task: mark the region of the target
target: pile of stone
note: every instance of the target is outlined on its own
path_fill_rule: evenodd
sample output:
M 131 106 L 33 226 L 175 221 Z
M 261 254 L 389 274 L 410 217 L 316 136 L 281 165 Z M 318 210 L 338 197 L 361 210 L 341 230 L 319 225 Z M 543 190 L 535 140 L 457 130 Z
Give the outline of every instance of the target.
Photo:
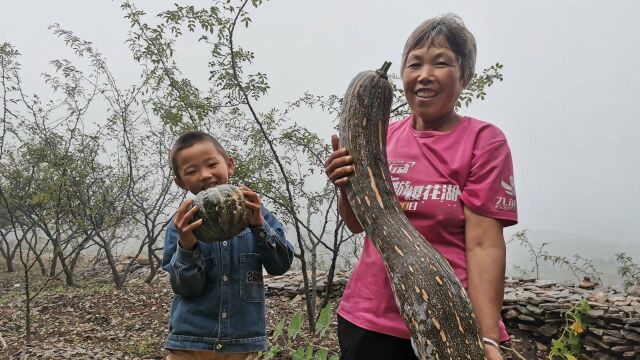
M 583 299 L 588 301 L 591 308 L 587 315 L 587 319 L 591 324 L 582 333 L 583 350 L 587 359 L 640 359 L 640 292 L 636 286 L 625 290 L 621 287 L 599 288 L 587 279 L 577 285 L 559 284 L 555 282 L 530 279 L 511 279 L 506 282 L 504 304 L 502 314 L 508 328 L 516 328 L 528 332 L 539 339 L 541 344 L 549 344 L 551 339 L 559 339 L 566 324 L 564 314 Z
M 640 359 L 640 288 L 636 286 L 625 290 L 621 287 L 602 288 L 589 281 L 584 281 L 578 285 L 531 279 L 507 279 L 502 315 L 508 329 L 519 329 L 528 333 L 538 340 L 539 349 L 548 352 L 551 341 L 560 337 L 565 326 L 564 313 L 583 299 L 587 300 L 591 308 L 587 317 L 591 324 L 582 332 L 583 354 L 585 359 Z M 265 287 L 267 294 L 291 297 L 304 293 L 303 277 L 301 271 L 290 271 L 286 275 L 278 276 L 265 275 Z M 348 279 L 349 273 L 336 271 L 332 289 L 332 296 L 337 297 L 341 296 Z M 316 288 L 322 294 L 326 289 L 327 273 L 319 272 L 316 277 L 317 281 Z
M 276 276 L 264 275 L 265 285 L 265 291 L 267 295 L 275 295 L 286 296 L 292 298 L 299 294 L 304 294 L 304 283 L 302 271 L 289 271 L 284 275 Z M 341 297 L 349 276 L 348 272 L 337 271 L 334 274 L 331 290 L 331 297 Z M 316 274 L 316 289 L 321 294 L 325 293 L 327 286 L 327 273 L 319 270 Z

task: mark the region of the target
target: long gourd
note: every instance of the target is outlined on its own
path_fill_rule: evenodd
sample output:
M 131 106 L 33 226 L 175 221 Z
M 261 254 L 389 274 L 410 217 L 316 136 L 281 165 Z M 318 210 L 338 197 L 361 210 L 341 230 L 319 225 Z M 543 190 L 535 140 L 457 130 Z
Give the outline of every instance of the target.
M 421 360 L 432 359 L 484 359 L 483 345 L 472 309 L 463 287 L 448 263 L 409 222 L 400 207 L 393 189 L 387 163 L 386 148 L 386 136 L 394 90 L 385 75 L 391 63 L 386 62 L 380 70 L 361 72 L 352 80 L 343 98 L 339 127 L 340 144 L 349 151 L 353 160 L 354 172 L 346 189 L 348 199 L 359 222 L 381 254 L 392 285 L 396 301 L 405 322 L 409 328 L 415 353 Z

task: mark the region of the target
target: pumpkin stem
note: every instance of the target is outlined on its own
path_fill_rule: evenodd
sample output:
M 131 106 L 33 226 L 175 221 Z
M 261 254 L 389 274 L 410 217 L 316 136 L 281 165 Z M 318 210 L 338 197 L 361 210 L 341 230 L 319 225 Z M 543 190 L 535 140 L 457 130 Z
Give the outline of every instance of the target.
M 376 74 L 377 74 L 385 79 L 388 79 L 387 75 L 387 71 L 388 71 L 392 63 L 388 61 L 385 61 L 381 67 L 380 69 L 376 70 Z

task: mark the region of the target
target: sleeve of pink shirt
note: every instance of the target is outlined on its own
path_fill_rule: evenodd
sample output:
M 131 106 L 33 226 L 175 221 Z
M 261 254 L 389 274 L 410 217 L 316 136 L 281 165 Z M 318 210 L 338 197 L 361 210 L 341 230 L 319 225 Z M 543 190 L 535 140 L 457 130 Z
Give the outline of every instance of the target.
M 500 220 L 506 226 L 516 225 L 517 221 L 517 206 L 511 154 L 508 144 L 501 131 L 494 126 L 479 133 L 476 139 L 469 174 L 461 192 L 461 201 L 478 214 Z

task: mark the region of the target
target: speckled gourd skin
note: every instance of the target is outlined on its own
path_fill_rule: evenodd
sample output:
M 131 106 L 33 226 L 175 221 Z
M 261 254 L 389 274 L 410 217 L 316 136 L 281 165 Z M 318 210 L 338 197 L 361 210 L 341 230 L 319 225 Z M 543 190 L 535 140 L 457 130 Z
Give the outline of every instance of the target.
M 228 184 L 223 184 L 199 192 L 194 199 L 193 204 L 199 208 L 192 220 L 192 223 L 200 219 L 204 219 L 203 224 L 193 231 L 198 240 L 206 242 L 212 242 L 228 240 L 241 232 L 248 226 L 251 210 L 246 206 L 244 196 L 238 187 Z
M 386 137 L 394 91 L 385 74 L 390 64 L 386 62 L 381 70 L 360 72 L 351 82 L 343 99 L 339 128 L 340 145 L 350 151 L 355 169 L 346 190 L 347 196 L 357 218 L 370 238 L 382 255 L 401 314 L 410 331 L 415 354 L 421 359 L 485 359 L 477 322 L 463 287 L 448 263 L 409 222 L 400 207 L 393 188 L 387 162 L 386 149 Z

